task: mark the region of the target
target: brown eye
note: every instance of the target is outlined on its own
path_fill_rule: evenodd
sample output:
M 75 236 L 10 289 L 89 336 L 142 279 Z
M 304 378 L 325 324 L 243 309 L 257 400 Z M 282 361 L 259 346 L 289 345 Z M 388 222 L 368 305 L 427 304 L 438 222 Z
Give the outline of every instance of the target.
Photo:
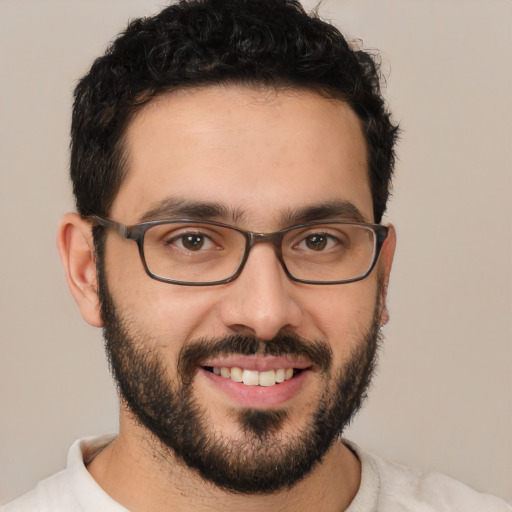
M 198 252 L 214 248 L 211 240 L 208 236 L 198 233 L 189 233 L 181 235 L 175 237 L 168 242 L 167 243 L 175 246 L 181 249 L 192 252 Z
M 183 247 L 189 250 L 194 251 L 200 250 L 204 246 L 205 240 L 203 236 L 199 235 L 188 235 L 183 237 L 182 238 L 182 243 Z
M 321 251 L 325 249 L 327 245 L 328 241 L 328 237 L 324 235 L 319 234 L 315 234 L 307 237 L 306 236 L 305 243 L 309 250 L 310 249 L 314 251 Z

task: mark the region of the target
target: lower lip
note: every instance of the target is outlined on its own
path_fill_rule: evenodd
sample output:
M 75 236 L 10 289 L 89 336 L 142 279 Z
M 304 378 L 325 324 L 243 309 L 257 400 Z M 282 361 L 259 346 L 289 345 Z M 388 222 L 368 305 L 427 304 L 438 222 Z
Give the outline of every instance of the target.
M 304 370 L 292 378 L 273 386 L 249 386 L 242 383 L 235 382 L 230 379 L 219 376 L 201 368 L 197 374 L 202 376 L 208 380 L 208 385 L 216 387 L 239 405 L 243 407 L 252 408 L 269 408 L 281 406 L 294 398 L 299 392 L 310 372 L 309 370 Z

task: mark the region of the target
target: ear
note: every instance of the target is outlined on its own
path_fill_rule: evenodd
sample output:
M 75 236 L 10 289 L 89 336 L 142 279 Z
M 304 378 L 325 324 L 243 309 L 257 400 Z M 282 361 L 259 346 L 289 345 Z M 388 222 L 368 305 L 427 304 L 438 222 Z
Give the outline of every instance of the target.
M 382 246 L 380 255 L 379 256 L 380 265 L 379 274 L 379 279 L 381 280 L 380 289 L 380 314 L 379 323 L 381 327 L 388 323 L 389 319 L 389 312 L 386 304 L 386 300 L 389 281 L 396 245 L 396 232 L 393 225 L 388 225 L 388 235 Z
M 97 283 L 96 260 L 93 241 L 91 224 L 75 213 L 68 213 L 62 219 L 59 225 L 57 239 L 58 248 L 69 288 L 80 310 L 82 318 L 91 325 L 95 327 L 101 327 L 102 323 Z

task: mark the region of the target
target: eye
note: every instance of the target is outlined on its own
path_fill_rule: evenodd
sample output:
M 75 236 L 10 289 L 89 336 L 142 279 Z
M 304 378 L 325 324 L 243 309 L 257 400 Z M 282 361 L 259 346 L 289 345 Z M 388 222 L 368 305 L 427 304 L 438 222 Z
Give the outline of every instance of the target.
M 307 236 L 300 242 L 296 246 L 297 249 L 305 249 L 318 252 L 324 251 L 332 248 L 338 244 L 338 240 L 332 236 L 324 233 L 312 233 Z
M 329 240 L 328 240 L 327 236 L 319 234 L 309 235 L 305 240 L 305 243 L 308 248 L 315 251 L 320 251 L 325 249 L 328 244 Z
M 211 239 L 207 236 L 203 234 L 199 233 L 186 233 L 175 237 L 171 239 L 166 243 L 169 245 L 174 245 L 181 249 L 189 251 L 196 252 L 207 250 L 214 248 L 214 245 Z

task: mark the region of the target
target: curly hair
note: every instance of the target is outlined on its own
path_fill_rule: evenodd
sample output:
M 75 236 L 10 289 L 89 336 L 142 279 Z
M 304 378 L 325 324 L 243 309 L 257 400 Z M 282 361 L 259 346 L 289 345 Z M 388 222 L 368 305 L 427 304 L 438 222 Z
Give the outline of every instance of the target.
M 381 94 L 378 64 L 370 54 L 351 47 L 336 28 L 314 14 L 306 14 L 298 0 L 181 0 L 152 17 L 133 20 L 124 31 L 93 64 L 90 70 L 79 82 L 75 90 L 71 134 L 71 153 L 70 172 L 78 211 L 84 216 L 92 212 L 101 216 L 107 216 L 124 177 L 125 165 L 124 137 L 128 124 L 136 112 L 157 96 L 181 87 L 223 84 L 232 84 L 292 88 L 306 88 L 346 102 L 361 120 L 366 141 L 369 177 L 376 223 L 380 222 L 388 199 L 395 159 L 394 150 L 398 128 L 392 122 Z

